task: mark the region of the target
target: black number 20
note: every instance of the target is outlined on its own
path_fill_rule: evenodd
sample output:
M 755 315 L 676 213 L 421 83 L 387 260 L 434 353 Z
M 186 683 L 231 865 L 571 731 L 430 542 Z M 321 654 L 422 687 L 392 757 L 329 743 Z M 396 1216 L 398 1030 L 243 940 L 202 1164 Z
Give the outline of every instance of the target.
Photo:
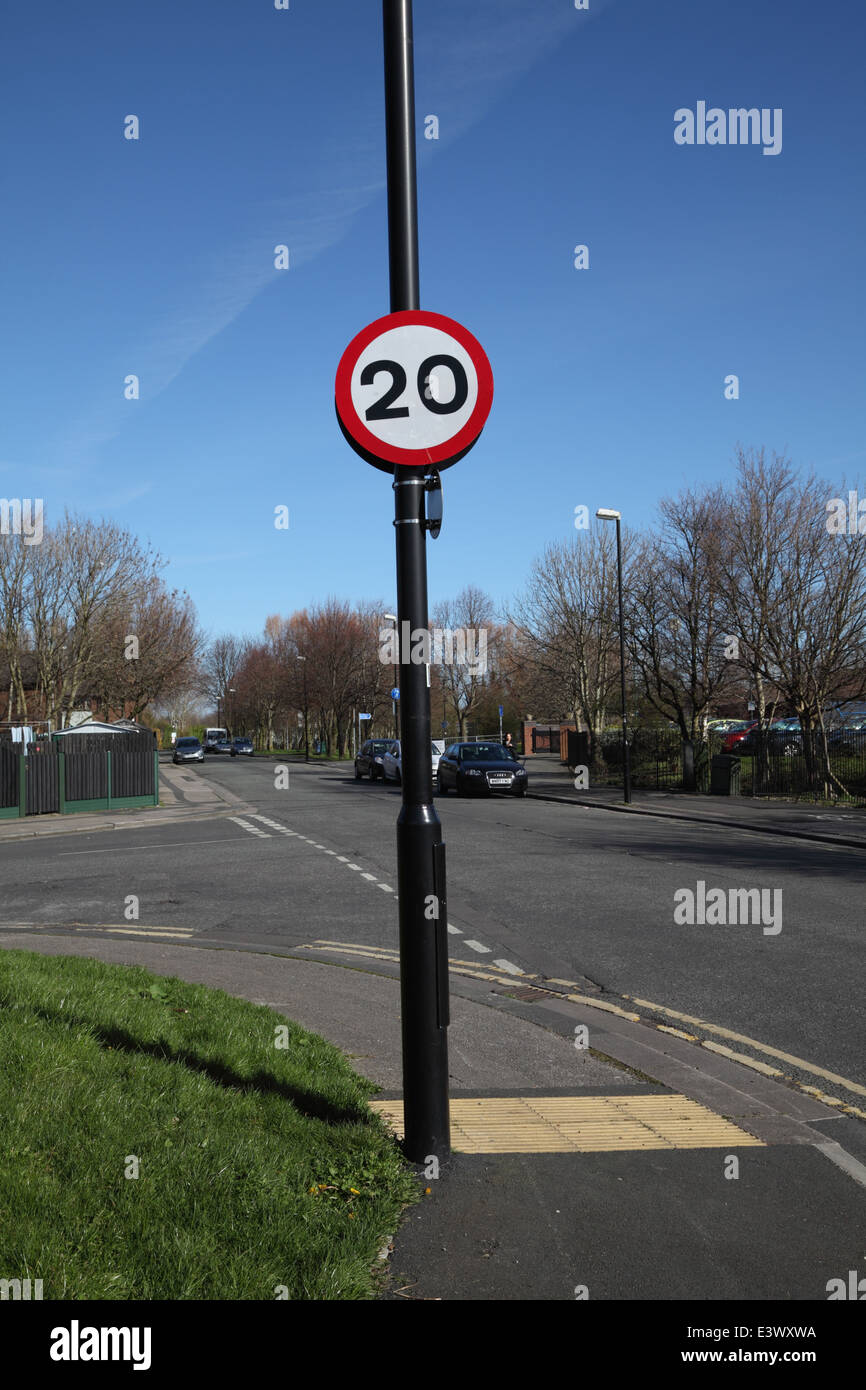
M 450 414 L 461 410 L 468 397 L 468 380 L 462 364 L 455 358 L 447 354 L 440 354 L 426 358 L 418 369 L 417 380 L 419 397 L 426 408 L 435 414 Z M 360 385 L 372 385 L 377 374 L 384 371 L 390 373 L 392 380 L 391 386 L 383 396 L 366 410 L 365 417 L 367 421 L 408 417 L 409 407 L 392 406 L 403 393 L 407 384 L 406 372 L 399 363 L 389 360 L 381 360 L 367 364 L 360 375 Z M 443 402 L 433 398 L 430 392 L 430 378 L 436 366 L 446 367 L 454 375 L 455 393 L 451 401 Z

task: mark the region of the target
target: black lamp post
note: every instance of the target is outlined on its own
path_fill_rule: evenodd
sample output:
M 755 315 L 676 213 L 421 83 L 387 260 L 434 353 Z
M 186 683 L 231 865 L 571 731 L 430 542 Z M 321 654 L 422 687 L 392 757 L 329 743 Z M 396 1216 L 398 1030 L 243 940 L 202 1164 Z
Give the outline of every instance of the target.
M 445 853 L 440 822 L 433 803 L 429 690 L 425 665 L 413 663 L 400 636 L 402 807 L 397 826 L 404 1100 L 404 1151 L 413 1162 L 426 1162 L 431 1155 L 446 1158 L 450 1152 L 447 1037 L 449 1019 Z M 420 306 L 416 174 L 412 0 L 383 0 L 390 293 L 391 312 L 417 310 Z M 394 480 L 399 633 L 428 629 L 424 469 L 396 466 Z M 430 921 L 429 904 L 437 905 L 437 918 Z

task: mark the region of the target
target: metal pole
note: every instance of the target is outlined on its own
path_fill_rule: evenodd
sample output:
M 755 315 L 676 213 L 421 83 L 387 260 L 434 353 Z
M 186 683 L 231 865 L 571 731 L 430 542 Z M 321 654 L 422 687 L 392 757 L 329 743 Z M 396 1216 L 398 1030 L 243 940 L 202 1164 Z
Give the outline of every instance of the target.
M 306 658 L 304 660 L 304 721 L 305 743 L 305 762 L 309 762 L 308 716 L 307 676 Z
M 619 615 L 621 675 L 622 740 L 624 785 L 624 803 L 629 804 L 631 800 L 630 759 L 628 740 L 626 694 L 625 653 L 622 574 L 621 529 L 619 516 L 616 521 Z
M 403 641 L 403 634 L 428 629 L 424 469 L 398 466 L 394 477 L 400 679 L 402 710 L 402 807 L 397 824 L 397 834 L 404 1098 L 404 1152 L 414 1162 L 450 1155 L 447 1040 L 448 990 L 445 861 L 440 824 L 433 802 L 429 693 L 424 662 L 411 663 L 411 642 Z M 419 292 L 412 0 L 383 0 L 390 290 L 392 312 L 419 308 Z

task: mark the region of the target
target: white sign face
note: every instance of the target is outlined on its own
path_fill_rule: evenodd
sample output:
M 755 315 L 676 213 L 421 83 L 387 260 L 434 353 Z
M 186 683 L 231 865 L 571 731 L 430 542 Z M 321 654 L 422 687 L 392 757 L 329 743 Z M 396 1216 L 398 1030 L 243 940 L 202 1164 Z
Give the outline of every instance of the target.
M 447 464 L 476 442 L 492 402 L 492 375 L 487 358 L 474 338 L 462 326 L 443 316 L 420 311 L 409 311 L 384 317 L 361 332 L 343 355 L 337 375 L 336 401 L 339 420 L 355 448 L 377 466 Z

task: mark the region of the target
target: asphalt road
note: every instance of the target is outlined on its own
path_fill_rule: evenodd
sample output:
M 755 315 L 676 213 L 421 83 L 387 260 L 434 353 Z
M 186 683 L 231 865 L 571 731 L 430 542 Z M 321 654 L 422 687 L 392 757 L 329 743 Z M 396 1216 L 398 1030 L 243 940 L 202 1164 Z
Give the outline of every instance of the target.
M 703 825 L 627 816 L 509 797 L 468 801 L 452 796 L 436 799 L 447 849 L 451 957 L 565 979 L 700 1018 L 866 1086 L 863 1012 L 864 970 L 862 897 L 866 880 L 866 854 L 854 850 Z M 191 929 L 191 941 L 281 949 L 321 941 L 397 947 L 395 824 L 400 806 L 399 789 L 354 782 L 351 768 L 290 765 L 288 788 L 275 786 L 275 762 L 211 760 L 194 772 L 239 794 L 256 812 L 143 828 L 63 835 L 0 845 L 3 888 L 0 925 L 128 927 L 128 896 L 139 898 L 139 929 Z M 781 890 L 782 930 L 770 936 L 759 925 L 676 925 L 674 893 L 701 880 L 709 887 Z M 823 1078 L 820 1089 L 849 1103 L 857 1097 Z

